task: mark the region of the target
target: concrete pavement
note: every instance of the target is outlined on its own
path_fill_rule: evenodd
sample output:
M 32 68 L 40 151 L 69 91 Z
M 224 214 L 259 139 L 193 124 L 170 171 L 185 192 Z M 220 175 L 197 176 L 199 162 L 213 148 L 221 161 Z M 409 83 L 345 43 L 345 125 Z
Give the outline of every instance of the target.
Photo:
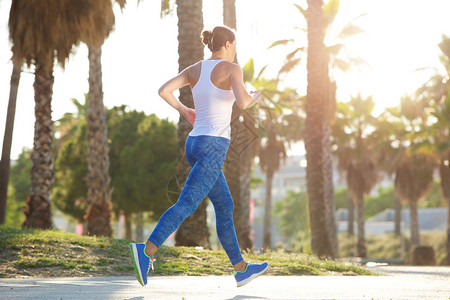
M 374 266 L 370 270 L 391 275 L 383 276 L 263 276 L 240 288 L 236 288 L 233 276 L 152 276 L 147 286 L 141 287 L 134 277 L 71 278 L 21 279 L 0 279 L 0 299 L 131 299 L 135 300 L 142 299 L 228 299 L 232 300 L 283 299 L 430 299 L 441 299 L 450 300 L 450 267 L 414 267 Z

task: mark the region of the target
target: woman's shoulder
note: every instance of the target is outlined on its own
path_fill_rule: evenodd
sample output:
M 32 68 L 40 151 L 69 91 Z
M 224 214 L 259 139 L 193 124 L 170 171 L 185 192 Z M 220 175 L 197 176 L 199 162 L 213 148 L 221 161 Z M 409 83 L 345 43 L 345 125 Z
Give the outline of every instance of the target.
M 230 73 L 237 72 L 238 72 L 242 69 L 241 68 L 237 63 L 231 62 L 224 60 L 219 63 L 219 64 L 222 69 Z
M 190 78 L 197 77 L 200 75 L 201 67 L 201 62 L 203 61 L 199 61 L 199 62 L 193 64 L 186 68 L 185 70 Z

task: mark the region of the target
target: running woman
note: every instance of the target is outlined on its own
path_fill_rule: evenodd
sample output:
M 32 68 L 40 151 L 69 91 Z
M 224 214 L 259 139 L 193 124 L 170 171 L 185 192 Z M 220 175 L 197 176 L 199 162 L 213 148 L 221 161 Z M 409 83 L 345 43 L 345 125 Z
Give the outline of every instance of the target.
M 193 129 L 189 134 L 185 144 L 185 155 L 192 168 L 177 202 L 162 215 L 156 227 L 148 239 L 146 243 L 133 243 L 129 246 L 137 278 L 142 286 L 147 285 L 147 274 L 154 261 L 154 256 L 157 250 L 164 242 L 181 224 L 187 217 L 194 213 L 203 199 L 208 196 L 214 207 L 216 215 L 216 225 L 218 237 L 234 269 L 234 274 L 238 287 L 244 285 L 265 272 L 269 266 L 267 262 L 260 264 L 253 264 L 245 262 L 241 254 L 233 222 L 233 216 L 234 204 L 227 184 L 222 169 L 230 143 L 230 124 L 233 104 L 235 100 L 240 109 L 246 109 L 261 101 L 261 93 L 257 91 L 247 92 L 243 80 L 243 72 L 239 65 L 234 63 L 236 52 L 236 39 L 234 33 L 228 28 L 219 26 L 210 31 L 202 31 L 202 41 L 211 50 L 212 54 L 210 58 L 196 63 L 188 67 L 179 74 L 162 85 L 158 94 L 193 125 Z M 195 109 L 189 108 L 183 104 L 174 96 L 173 92 L 187 85 L 191 87 Z

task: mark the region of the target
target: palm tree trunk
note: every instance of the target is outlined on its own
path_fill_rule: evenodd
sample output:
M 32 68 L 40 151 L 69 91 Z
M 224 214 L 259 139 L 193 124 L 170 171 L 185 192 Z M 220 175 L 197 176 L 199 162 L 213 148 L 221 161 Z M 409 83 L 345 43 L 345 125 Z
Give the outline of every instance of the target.
M 132 235 L 131 222 L 131 218 L 130 214 L 125 214 L 125 239 L 128 240 L 132 240 Z
M 34 84 L 35 96 L 35 123 L 34 142 L 31 160 L 32 165 L 31 174 L 31 178 L 30 195 L 27 199 L 27 205 L 24 210 L 26 216 L 26 220 L 23 224 L 24 227 L 39 228 L 51 228 L 52 224 L 51 220 L 50 199 L 50 194 L 52 189 L 53 175 L 53 153 L 52 148 L 53 126 L 51 115 L 51 103 L 54 78 L 52 74 L 53 68 L 53 63 L 42 64 L 41 62 L 36 62 L 35 67 L 35 80 Z
M 187 67 L 203 58 L 203 46 L 199 37 L 203 28 L 202 0 L 177 0 L 178 33 L 179 72 L 183 70 Z M 194 213 L 185 220 L 178 229 L 175 236 L 176 246 L 202 246 L 206 248 L 210 248 L 209 239 L 209 234 L 206 219 L 206 210 L 207 202 L 203 201 Z M 190 171 L 190 167 L 184 157 L 184 149 L 186 138 L 193 127 L 180 115 L 178 126 L 178 141 L 180 157 L 180 165 L 177 176 L 178 181 L 183 186 Z M 180 89 L 180 100 L 184 105 L 193 108 L 193 100 L 191 90 L 187 87 Z
M 250 201 L 251 193 L 250 195 L 251 185 L 251 173 L 252 163 L 254 155 L 251 154 L 248 147 L 243 153 L 242 156 L 243 160 L 241 164 L 240 185 L 241 185 L 240 192 L 240 199 L 238 209 L 235 208 L 234 217 L 234 221 L 238 239 L 239 243 L 241 249 L 253 249 L 253 241 L 251 238 L 250 209 Z
M 240 156 L 241 151 L 240 147 L 240 143 L 238 143 L 238 136 L 240 136 L 242 125 L 239 119 L 241 111 L 235 102 L 232 109 L 231 136 L 230 145 L 224 165 L 224 171 L 226 179 L 234 204 L 234 208 L 233 219 L 240 247 L 243 247 L 240 238 L 243 228 L 241 228 L 241 221 L 243 206 L 243 199 L 241 199 L 241 192 L 242 187 L 240 177 L 241 179 L 241 163 L 243 163 Z
M 446 265 L 450 265 L 450 198 L 448 200 L 447 198 L 448 208 L 447 225 L 447 241 L 446 248 L 447 252 L 446 261 Z
M 250 237 L 251 229 L 249 217 L 250 190 L 252 161 L 255 154 L 255 141 L 252 141 L 252 134 L 249 129 L 249 126 L 254 126 L 254 120 L 246 113 L 242 113 L 235 103 L 234 105 L 231 125 L 232 131 L 230 148 L 228 152 L 224 167 L 228 185 L 234 202 L 234 213 L 233 217 L 240 248 L 245 249 L 253 249 L 253 242 Z M 244 116 L 244 124 L 239 121 L 240 115 Z
M 240 200 L 239 214 L 235 213 L 234 219 L 237 225 L 236 228 L 239 230 L 238 235 L 238 239 L 241 249 L 253 249 L 254 244 L 251 238 L 250 209 L 251 187 L 252 168 L 254 159 L 256 155 L 257 147 L 259 140 L 254 133 L 255 129 L 255 120 L 249 113 L 245 112 L 243 115 L 243 119 L 245 127 L 246 139 L 249 143 L 241 153 L 242 160 L 240 166 L 240 186 L 241 184 L 240 193 Z M 250 130 L 251 127 L 254 131 Z
M 224 25 L 228 26 L 229 28 L 236 29 L 236 13 L 235 0 L 223 0 L 223 15 Z
M 440 171 L 441 189 L 443 198 L 447 200 L 446 201 L 448 206 L 447 233 L 447 243 L 446 247 L 447 251 L 446 264 L 450 266 L 450 151 L 447 152 L 447 157 L 442 158 L 440 164 L 439 173 Z M 447 164 L 444 162 L 447 161 Z
M 327 121 L 324 125 L 324 138 L 323 142 L 324 152 L 323 157 L 324 161 L 323 165 L 324 179 L 325 179 L 324 184 L 325 210 L 326 208 L 325 214 L 326 228 L 329 241 L 331 248 L 331 256 L 336 259 L 339 255 L 338 241 L 337 234 L 337 228 L 335 214 L 334 184 L 333 183 L 333 165 L 331 143 L 331 126 Z
M 143 240 L 143 214 L 142 212 L 138 212 L 137 214 L 136 212 L 136 222 L 135 239 L 136 241 L 140 241 Z
M 328 75 L 328 67 L 325 60 L 323 38 L 323 31 L 322 0 L 308 0 L 307 20 L 308 26 L 308 45 L 307 68 L 307 77 L 308 83 L 307 87 L 306 108 L 305 133 L 305 142 L 307 165 L 307 188 L 309 203 L 311 238 L 311 245 L 313 252 L 320 256 L 332 256 L 331 245 L 328 238 L 325 216 L 325 211 L 324 184 L 325 180 L 323 170 L 323 145 L 322 143 L 324 135 L 323 128 L 323 104 L 325 95 L 324 90 L 328 88 L 326 79 Z
M 362 258 L 363 258 L 367 257 L 367 253 L 365 243 L 365 230 L 364 209 L 364 199 L 362 193 L 361 195 L 357 195 L 357 200 L 356 204 L 357 208 L 357 223 L 358 227 L 357 246 L 357 255 Z
M 3 138 L 2 154 L 0 162 L 0 225 L 5 223 L 6 212 L 7 204 L 7 193 L 9 177 L 10 163 L 10 156 L 12 143 L 12 139 L 16 106 L 17 92 L 20 79 L 21 67 L 18 63 L 14 63 L 11 77 L 10 86 L 10 92 L 7 113 L 4 137 Z
M 354 235 L 354 209 L 354 203 L 353 199 L 349 196 L 348 197 L 348 234 L 352 236 Z
M 87 175 L 88 192 L 87 199 L 89 204 L 86 215 L 88 235 L 94 235 L 112 237 L 112 232 L 111 224 L 112 214 L 111 193 L 110 184 L 108 147 L 107 138 L 106 115 L 103 103 L 102 78 L 101 61 L 101 48 L 88 46 L 89 52 L 89 82 L 87 127 L 88 131 L 88 177 Z
M 267 170 L 266 183 L 266 188 L 265 211 L 264 219 L 263 236 L 263 248 L 266 249 L 271 249 L 272 243 L 271 235 L 272 223 L 272 191 L 273 175 L 273 171 L 271 170 Z
M 411 247 L 414 246 L 419 246 L 420 244 L 419 230 L 418 217 L 417 205 L 417 201 L 411 199 L 410 204 L 410 217 L 411 221 L 410 225 L 411 235 Z
M 401 215 L 402 205 L 399 198 L 397 197 L 395 197 L 395 234 L 396 236 L 400 236 L 401 234 Z

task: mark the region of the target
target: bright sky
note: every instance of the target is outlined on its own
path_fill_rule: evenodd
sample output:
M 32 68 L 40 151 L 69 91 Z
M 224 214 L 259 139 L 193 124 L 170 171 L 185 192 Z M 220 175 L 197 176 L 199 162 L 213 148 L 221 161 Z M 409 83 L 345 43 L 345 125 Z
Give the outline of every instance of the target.
M 396 105 L 403 94 L 411 93 L 429 77 L 431 71 L 416 72 L 416 68 L 439 67 L 439 50 L 437 46 L 443 33 L 450 36 L 450 0 L 341 0 L 340 14 L 336 20 L 338 28 L 363 13 L 368 14 L 356 22 L 367 32 L 348 42 L 348 47 L 368 62 L 370 66 L 346 75 L 336 74 L 338 89 L 338 101 L 347 101 L 350 96 L 360 92 L 365 96 L 373 95 L 378 113 L 385 107 Z M 116 9 L 116 29 L 104 44 L 102 61 L 104 102 L 107 107 L 125 104 L 136 110 L 157 114 L 161 118 L 177 121 L 179 115 L 156 94 L 161 83 L 178 73 L 177 37 L 177 22 L 176 13 L 161 20 L 159 16 L 160 1 L 142 1 L 137 7 L 136 0 L 130 0 L 123 13 Z M 295 37 L 300 32 L 292 30 L 293 26 L 305 27 L 304 21 L 292 3 L 300 3 L 306 8 L 305 0 L 285 0 L 273 1 L 251 0 L 237 0 L 238 59 L 242 65 L 253 56 L 257 70 L 268 63 L 267 78 L 279 69 L 284 57 L 282 48 L 267 50 L 268 46 L 276 40 Z M 76 111 L 70 100 L 74 98 L 83 101 L 88 88 L 88 63 L 86 46 L 80 45 L 69 59 L 64 71 L 56 66 L 54 73 L 55 78 L 52 104 L 53 120 L 57 120 L 66 112 Z M 34 111 L 33 70 L 25 70 L 20 79 L 11 158 L 17 158 L 23 147 L 32 148 L 34 131 Z M 9 60 L 11 56 L 7 25 L 11 0 L 0 0 L 0 147 L 3 141 L 12 65 Z M 222 0 L 203 0 L 205 28 L 210 29 L 222 23 Z M 306 92 L 306 78 L 304 72 L 300 70 L 287 78 L 287 85 L 298 87 L 301 94 Z M 299 44 L 305 37 L 299 36 Z

